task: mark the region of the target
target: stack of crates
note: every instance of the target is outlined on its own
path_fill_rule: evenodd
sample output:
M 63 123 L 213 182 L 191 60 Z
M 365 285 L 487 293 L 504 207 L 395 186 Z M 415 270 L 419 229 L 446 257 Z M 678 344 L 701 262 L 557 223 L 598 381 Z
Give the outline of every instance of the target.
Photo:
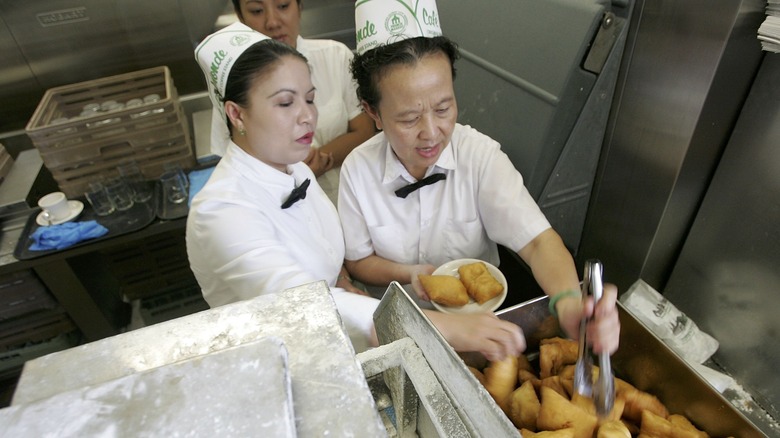
M 117 175 L 117 164 L 135 159 L 147 179 L 157 179 L 168 165 L 177 165 L 186 170 L 196 165 L 188 123 L 168 68 L 161 66 L 139 71 L 53 88 L 47 90 L 27 126 L 26 131 L 61 190 L 71 197 L 82 196 L 90 182 Z

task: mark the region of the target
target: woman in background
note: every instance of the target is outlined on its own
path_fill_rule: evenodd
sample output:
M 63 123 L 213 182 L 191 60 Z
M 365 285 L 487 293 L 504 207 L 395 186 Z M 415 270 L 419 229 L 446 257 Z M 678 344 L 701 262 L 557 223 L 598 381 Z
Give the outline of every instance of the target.
M 339 168 L 349 152 L 375 134 L 374 126 L 370 118 L 363 112 L 356 95 L 355 85 L 348 68 L 353 57 L 352 51 L 343 44 L 334 40 L 305 39 L 300 36 L 301 0 L 232 0 L 235 12 L 240 21 L 254 30 L 293 47 L 307 58 L 312 69 L 312 80 L 317 90 L 315 101 L 319 114 L 319 119 L 313 142 L 313 147 L 304 161 L 316 175 L 321 186 L 335 204 L 337 200 L 339 176 Z

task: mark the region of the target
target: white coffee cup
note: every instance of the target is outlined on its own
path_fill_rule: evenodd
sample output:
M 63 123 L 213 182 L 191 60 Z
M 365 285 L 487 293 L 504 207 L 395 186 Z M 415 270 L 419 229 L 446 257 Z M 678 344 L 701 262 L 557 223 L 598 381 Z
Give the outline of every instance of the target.
M 51 220 L 61 220 L 67 218 L 71 212 L 67 196 L 62 192 L 52 192 L 40 198 L 37 205 L 45 212 Z

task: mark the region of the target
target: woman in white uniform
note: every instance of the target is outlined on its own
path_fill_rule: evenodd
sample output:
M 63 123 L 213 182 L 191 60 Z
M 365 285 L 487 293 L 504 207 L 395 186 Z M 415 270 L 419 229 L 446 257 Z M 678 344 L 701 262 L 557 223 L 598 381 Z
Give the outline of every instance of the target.
M 363 111 L 357 98 L 355 87 L 349 68 L 353 53 L 348 47 L 338 41 L 317 39 L 305 39 L 300 36 L 301 0 L 233 0 L 234 10 L 240 21 L 254 30 L 292 46 L 307 58 L 312 70 L 312 81 L 317 89 L 315 100 L 319 116 L 311 151 L 304 161 L 313 170 L 322 188 L 336 205 L 337 199 L 340 167 L 348 152 L 375 134 L 373 122 Z
M 463 258 L 477 258 L 498 265 L 497 242 L 516 252 L 530 267 L 539 285 L 551 298 L 551 310 L 558 313 L 560 324 L 569 336 L 577 337 L 581 316 L 594 314 L 592 301 L 583 306 L 579 291 L 579 281 L 572 257 L 524 187 L 522 178 L 497 142 L 469 127 L 457 124 L 457 104 L 453 89 L 454 62 L 458 55 L 456 45 L 443 36 L 426 37 L 418 36 L 386 44 L 365 38 L 351 67 L 364 108 L 382 132 L 354 150 L 343 163 L 338 209 L 346 235 L 346 266 L 355 279 L 381 288 L 393 281 L 411 285 L 424 301 L 428 298 L 417 277 L 448 261 Z M 590 326 L 594 351 L 616 351 L 619 339 L 619 321 L 615 305 L 616 289 L 610 284 Z M 355 18 L 359 26 L 366 24 L 366 17 Z
M 287 45 L 269 39 L 237 22 L 207 38 L 196 48 L 196 57 L 206 76 L 215 112 L 224 113 L 235 136 L 208 181 L 193 199 L 188 219 L 186 239 L 190 265 L 201 287 L 205 300 L 213 307 L 321 280 L 327 282 L 357 352 L 376 344 L 372 318 L 379 300 L 362 295 L 343 274 L 344 244 L 342 231 L 336 209 L 318 185 L 310 168 L 301 162 L 309 153 L 317 120 L 317 109 L 313 103 L 316 92 L 304 57 Z M 515 325 L 490 317 L 477 320 L 427 311 L 428 316 L 454 348 L 460 351 L 479 351 L 489 357 L 498 358 L 521 352 L 524 340 Z

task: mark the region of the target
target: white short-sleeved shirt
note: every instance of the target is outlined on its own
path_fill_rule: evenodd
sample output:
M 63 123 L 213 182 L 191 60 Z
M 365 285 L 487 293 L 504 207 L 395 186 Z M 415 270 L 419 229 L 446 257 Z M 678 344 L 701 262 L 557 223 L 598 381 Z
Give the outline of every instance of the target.
M 514 251 L 518 251 L 551 226 L 523 184 L 523 179 L 496 141 L 468 126 L 456 124 L 450 144 L 444 150 L 435 165 L 428 169 L 426 176 L 435 173 L 446 173 L 446 179 L 413 192 L 406 198 L 398 198 L 393 191 L 415 181 L 397 158 L 382 132 L 354 150 L 346 159 L 341 170 L 341 183 L 338 208 L 345 234 L 346 260 L 359 260 L 373 254 L 399 263 L 439 265 L 459 258 L 476 258 L 498 265 L 497 242 Z
M 372 327 L 372 316 L 378 301 L 333 287 L 343 264 L 344 246 L 342 230 L 336 210 L 314 179 L 311 170 L 301 162 L 288 167 L 289 174 L 282 173 L 249 155 L 231 142 L 225 154 L 204 186 L 193 199 L 187 221 L 186 240 L 190 266 L 209 305 L 214 307 L 325 279 L 331 289 L 337 306 L 357 351 L 361 349 L 353 334 L 358 333 L 366 343 Z M 288 197 L 293 188 L 300 185 L 307 178 L 311 180 L 305 199 L 297 202 L 287 209 L 281 209 L 281 205 Z
M 354 55 L 347 46 L 342 43 L 331 40 L 305 39 L 299 36 L 296 43 L 298 51 L 306 57 L 311 68 L 312 82 L 316 89 L 315 104 L 318 110 L 318 121 L 313 142 L 314 147 L 319 147 L 346 133 L 349 121 L 359 115 L 362 111 L 356 92 L 356 86 L 350 71 L 350 63 Z M 212 121 L 212 129 L 217 135 L 212 134 L 212 153 L 221 156 L 225 153 L 228 135 L 226 121 L 221 119 L 218 112 L 214 111 L 216 119 Z M 322 188 L 335 204 L 338 192 L 339 176 L 339 168 L 334 168 L 319 177 L 318 181 Z

